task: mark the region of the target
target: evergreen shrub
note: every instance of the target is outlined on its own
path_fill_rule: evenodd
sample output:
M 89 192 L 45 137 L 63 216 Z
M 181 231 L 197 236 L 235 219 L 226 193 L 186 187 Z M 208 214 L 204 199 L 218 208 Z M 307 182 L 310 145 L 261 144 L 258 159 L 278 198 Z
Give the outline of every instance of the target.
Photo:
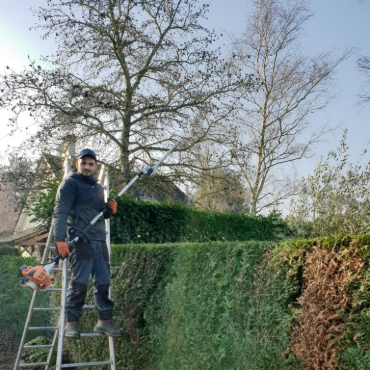
M 112 245 L 112 282 L 115 305 L 115 324 L 125 328 L 125 336 L 115 341 L 118 368 L 126 370 L 173 370 L 234 369 L 259 370 L 263 369 L 290 370 L 325 368 L 338 370 L 369 369 L 370 359 L 370 295 L 370 235 L 351 236 L 345 235 L 333 235 L 325 238 L 288 241 L 277 244 L 261 241 L 123 245 Z M 102 360 L 110 356 L 104 338 L 95 338 L 88 344 L 69 341 L 69 350 L 73 361 Z M 96 321 L 96 312 L 86 311 L 81 322 L 82 331 L 91 331 Z M 92 291 L 88 295 L 92 303 Z
M 20 256 L 21 254 L 20 250 L 16 248 L 13 246 L 6 245 L 4 246 L 0 246 L 0 256 L 7 255 L 16 256 Z
M 154 203 L 135 200 L 127 196 L 123 196 L 119 200 L 118 212 L 116 216 L 111 218 L 111 241 L 116 244 L 135 243 L 165 243 L 184 242 L 264 240 L 269 241 L 281 239 L 288 235 L 288 228 L 285 222 L 276 213 L 272 213 L 268 216 L 246 216 L 242 214 L 230 212 L 202 211 L 198 209 L 177 204 Z
M 23 265 L 30 265 L 40 263 L 32 258 L 24 258 L 19 256 L 5 255 L 0 255 L 0 274 L 1 278 L 0 291 L 0 331 L 10 333 L 14 345 L 19 345 L 27 316 L 32 295 L 32 292 L 28 289 L 19 285 L 20 276 L 18 274 L 19 267 Z M 47 312 L 35 312 L 31 321 L 31 326 L 47 326 L 48 316 Z M 48 307 L 49 292 L 39 292 L 36 298 L 36 307 Z M 30 331 L 26 340 L 29 340 L 43 333 Z
M 282 357 L 282 353 L 289 347 L 288 326 L 291 320 L 288 304 L 299 288 L 283 275 L 279 275 L 269 260 L 272 244 L 268 242 L 250 241 L 246 242 L 223 242 L 134 245 L 112 245 L 112 281 L 115 310 L 114 316 L 116 325 L 125 327 L 125 337 L 115 341 L 116 347 L 117 368 L 135 370 L 163 369 L 170 370 L 205 370 L 244 369 L 249 370 L 274 369 L 295 370 L 302 369 L 301 363 L 292 355 Z M 87 344 L 68 341 L 68 349 L 74 362 L 101 360 L 110 356 L 103 338 L 95 338 Z M 89 310 L 84 313 L 81 324 L 81 331 L 91 331 L 96 321 L 96 313 Z M 91 290 L 88 298 L 92 300 Z

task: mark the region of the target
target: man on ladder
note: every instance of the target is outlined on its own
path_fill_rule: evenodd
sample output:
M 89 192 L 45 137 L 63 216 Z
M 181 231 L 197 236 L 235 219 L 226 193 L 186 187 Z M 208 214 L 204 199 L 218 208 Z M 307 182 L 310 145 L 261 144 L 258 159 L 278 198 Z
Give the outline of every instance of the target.
M 67 323 L 65 329 L 65 337 L 80 338 L 78 323 L 81 316 L 87 293 L 87 289 L 90 273 L 93 277 L 95 302 L 98 315 L 98 324 L 94 327 L 95 332 L 111 336 L 122 336 L 122 331 L 114 328 L 112 319 L 113 303 L 109 297 L 110 279 L 110 273 L 109 256 L 106 241 L 106 232 L 104 219 L 100 218 L 88 231 L 89 240 L 81 237 L 70 252 L 67 242 L 67 226 L 71 232 L 81 230 L 105 207 L 104 218 L 108 218 L 117 213 L 117 202 L 113 199 L 104 204 L 103 188 L 95 179 L 94 174 L 97 169 L 97 160 L 95 152 L 90 149 L 82 149 L 79 154 L 76 163 L 76 170 L 72 170 L 60 186 L 57 194 L 54 215 L 54 232 L 58 255 L 63 259 L 69 256 L 72 273 L 71 280 L 67 295 L 66 309 L 67 313 Z

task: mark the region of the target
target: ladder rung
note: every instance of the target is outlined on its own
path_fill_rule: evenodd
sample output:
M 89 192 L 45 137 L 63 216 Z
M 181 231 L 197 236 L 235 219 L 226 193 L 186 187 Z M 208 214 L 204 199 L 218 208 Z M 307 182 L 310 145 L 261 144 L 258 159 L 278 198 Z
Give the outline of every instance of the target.
M 61 366 L 62 368 L 75 367 L 93 366 L 103 365 L 108 364 L 112 364 L 112 361 L 110 360 L 108 361 L 91 362 L 81 363 L 63 364 Z
M 49 249 L 54 250 L 56 250 L 56 247 L 54 246 L 49 246 Z
M 49 363 L 47 362 L 41 362 L 39 363 L 30 363 L 18 364 L 18 367 L 30 367 L 43 365 L 47 365 Z
M 30 327 L 27 329 L 32 330 L 53 330 L 58 329 L 58 326 L 51 326 L 49 327 Z
M 48 344 L 50 345 L 31 345 L 22 347 L 25 349 L 36 348 L 48 348 L 52 347 L 52 344 Z
M 104 336 L 104 334 L 96 333 L 81 333 L 80 336 L 83 337 L 95 337 Z
M 84 305 L 83 308 L 86 309 L 91 309 L 95 308 L 95 305 Z
M 63 268 L 52 268 L 52 271 L 63 271 Z M 68 269 L 66 270 L 70 272 L 71 270 L 72 269 Z
M 61 307 L 36 307 L 38 308 L 33 308 L 34 311 L 46 311 L 61 310 Z
M 45 291 L 60 291 L 63 289 L 61 288 L 49 288 Z

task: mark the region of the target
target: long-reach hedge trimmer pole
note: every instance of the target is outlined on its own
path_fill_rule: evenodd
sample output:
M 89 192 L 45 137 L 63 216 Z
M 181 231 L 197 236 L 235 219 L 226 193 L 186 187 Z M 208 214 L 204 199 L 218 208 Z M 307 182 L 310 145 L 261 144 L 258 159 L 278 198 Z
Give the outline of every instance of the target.
M 51 283 L 49 274 L 53 267 L 57 264 L 61 258 L 58 254 L 52 262 L 44 266 L 40 265 L 32 266 L 28 266 L 24 265 L 20 267 L 19 271 L 22 278 L 20 282 L 21 286 L 26 286 L 32 290 L 47 290 Z M 114 200 L 118 200 L 142 175 L 150 175 L 156 171 L 159 166 L 173 151 L 180 142 L 176 142 L 156 164 L 152 167 L 148 166 L 139 172 L 114 198 Z M 104 216 L 105 208 L 91 220 L 89 224 L 83 229 L 72 227 L 69 229 L 69 233 L 73 235 L 73 239 L 67 242 L 70 249 L 77 243 L 80 238 L 85 238 L 89 240 L 88 232 L 100 218 Z

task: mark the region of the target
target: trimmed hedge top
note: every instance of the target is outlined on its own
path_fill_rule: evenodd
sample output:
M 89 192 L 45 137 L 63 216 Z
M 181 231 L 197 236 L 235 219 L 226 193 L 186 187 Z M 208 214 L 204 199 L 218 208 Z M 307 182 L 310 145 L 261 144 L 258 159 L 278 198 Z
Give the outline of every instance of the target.
M 282 239 L 288 232 L 288 227 L 277 214 L 272 214 L 267 217 L 259 216 L 252 217 L 232 212 L 201 211 L 197 209 L 176 204 L 153 203 L 135 200 L 127 196 L 119 198 L 118 214 L 111 219 L 111 241 L 116 244 L 137 243 L 195 242 L 214 241 L 233 241 L 262 240 L 269 241 Z

